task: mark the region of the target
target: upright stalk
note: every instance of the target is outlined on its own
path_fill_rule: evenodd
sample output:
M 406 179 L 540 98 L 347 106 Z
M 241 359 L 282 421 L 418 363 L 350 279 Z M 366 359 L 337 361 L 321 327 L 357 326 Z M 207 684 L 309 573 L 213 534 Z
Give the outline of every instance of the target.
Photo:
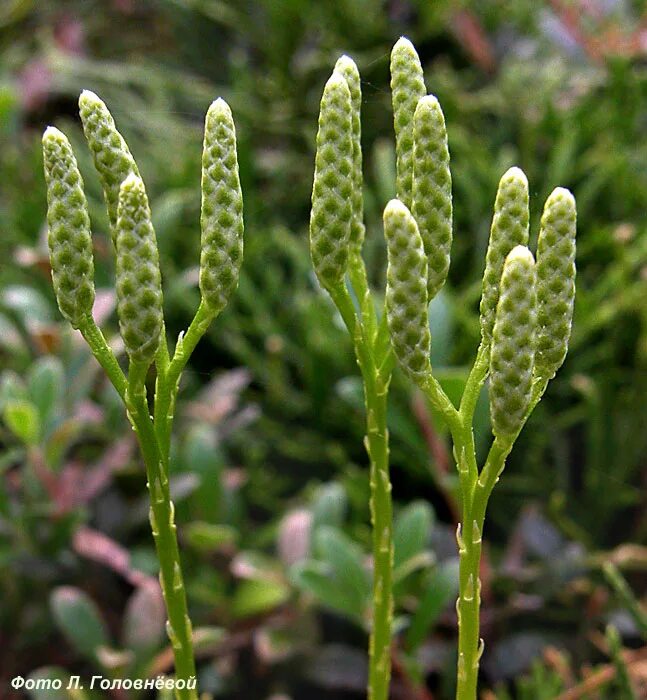
M 500 440 L 496 437 L 485 464 L 474 486 L 471 498 L 464 497 L 463 524 L 457 535 L 460 561 L 459 578 L 459 597 L 457 604 L 459 619 L 458 667 L 457 676 L 457 700 L 476 700 L 477 686 L 480 658 L 484 648 L 483 640 L 479 636 L 480 602 L 480 568 L 482 540 L 486 509 L 493 488 L 504 466 L 506 458 L 512 447 L 513 439 Z
M 195 680 L 196 673 L 192 637 L 192 628 L 189 616 L 174 518 L 174 505 L 171 499 L 168 474 L 164 467 L 160 448 L 149 413 L 143 376 L 131 366 L 127 399 L 128 412 L 137 436 L 145 464 L 150 502 L 150 522 L 160 567 L 160 582 L 168 614 L 167 633 L 171 642 L 175 663 L 176 678 L 186 682 Z M 197 690 L 185 688 L 176 690 L 177 700 L 197 700 Z
M 362 160 L 360 138 L 361 93 L 359 72 L 351 58 L 342 55 L 325 87 L 320 108 L 310 224 L 310 249 L 314 269 L 323 288 L 327 290 L 341 315 L 351 338 L 363 381 L 366 412 L 366 433 L 365 444 L 370 463 L 370 504 L 374 566 L 372 619 L 370 633 L 368 694 L 369 700 L 388 700 L 391 669 L 391 632 L 393 612 L 392 576 L 393 556 L 392 510 L 387 419 L 387 393 L 394 363 L 384 312 L 378 328 L 376 311 L 360 251 L 364 237 Z M 358 306 L 357 310 L 349 292 L 349 285 L 353 288 Z
M 475 520 L 472 500 L 463 488 L 463 513 L 462 522 L 457 531 L 457 540 L 459 555 L 459 597 L 457 601 L 458 628 L 459 632 L 457 674 L 457 700 L 474 700 L 476 696 L 479 662 L 482 649 L 479 640 L 480 580 L 481 539 L 483 522 Z M 460 449 L 467 447 L 462 445 Z
M 366 283 L 365 273 L 355 275 L 355 291 L 360 301 L 360 320 L 357 316 L 347 288 L 340 284 L 329 289 L 332 299 L 338 308 L 353 341 L 356 356 L 363 380 L 366 414 L 366 433 L 365 444 L 370 464 L 370 505 L 372 532 L 373 568 L 372 622 L 369 641 L 369 665 L 368 700 L 388 700 L 391 671 L 391 646 L 393 607 L 392 581 L 393 557 L 392 489 L 389 470 L 389 436 L 387 424 L 387 409 L 388 391 L 394 359 L 389 349 L 383 358 L 378 348 L 386 346 L 388 328 L 383 324 L 377 329 L 375 308 Z
M 457 672 L 457 700 L 475 700 L 476 694 L 479 663 L 481 650 L 479 640 L 480 581 L 479 574 L 481 550 L 480 530 L 465 528 L 466 532 L 459 540 L 459 598 L 457 602 L 457 611 L 459 619 L 458 661 Z M 475 523 L 469 508 L 464 508 L 463 523 Z
M 384 382 L 373 365 L 362 370 L 364 380 L 367 426 L 366 446 L 370 461 L 370 504 L 372 533 L 374 577 L 373 582 L 373 610 L 369 649 L 369 679 L 368 694 L 369 700 L 387 700 L 389 688 L 391 663 L 391 631 L 393 612 L 392 577 L 393 561 L 393 535 L 391 486 L 389 470 L 389 438 L 387 424 L 387 409 L 388 381 Z

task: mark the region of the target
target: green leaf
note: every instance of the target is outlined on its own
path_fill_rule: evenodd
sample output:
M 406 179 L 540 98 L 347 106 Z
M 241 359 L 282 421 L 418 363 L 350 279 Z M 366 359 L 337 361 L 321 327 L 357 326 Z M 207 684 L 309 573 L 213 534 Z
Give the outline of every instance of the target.
M 45 424 L 58 413 L 57 409 L 62 398 L 64 387 L 64 370 L 59 359 L 51 355 L 38 359 L 31 367 L 27 379 L 30 399 L 37 408 L 40 415 L 41 422 Z
M 235 617 L 240 618 L 248 617 L 268 612 L 287 601 L 290 594 L 290 587 L 284 582 L 273 580 L 263 580 L 249 579 L 241 582 L 236 591 L 232 605 L 232 612 Z
M 197 521 L 189 524 L 184 529 L 184 534 L 189 544 L 198 551 L 207 553 L 216 551 L 226 545 L 234 545 L 238 539 L 238 533 L 236 529 L 230 526 L 210 523 L 201 521 Z
M 250 550 L 241 551 L 241 552 L 235 556 L 231 563 L 230 568 L 233 574 L 239 578 L 255 580 L 263 582 L 268 580 L 279 581 L 283 578 L 283 572 L 280 562 L 264 553 Z
M 207 651 L 220 644 L 226 636 L 227 632 L 222 628 L 213 626 L 205 627 L 194 628 L 193 633 L 193 639 L 194 649 L 196 652 Z
M 363 615 L 364 609 L 359 605 L 331 580 L 329 569 L 321 562 L 311 561 L 296 564 L 291 570 L 290 575 L 291 579 L 300 590 L 313 596 L 320 604 L 349 618 L 355 622 L 363 626 Z
M 355 607 L 361 610 L 365 607 L 371 595 L 371 580 L 369 572 L 363 566 L 364 554 L 360 548 L 339 530 L 324 525 L 315 534 L 315 552 L 318 558 L 329 566 L 335 582 L 354 602 Z
M 397 598 L 402 591 L 402 584 L 411 574 L 422 569 L 427 569 L 433 565 L 435 561 L 435 556 L 433 552 L 429 551 L 422 551 L 408 559 L 393 571 L 393 578 L 394 594 Z
M 434 571 L 429 580 L 427 589 L 420 601 L 417 609 L 412 618 L 411 623 L 406 635 L 406 646 L 411 651 L 416 650 L 424 641 L 430 629 L 450 602 L 458 594 L 459 568 L 458 559 L 451 559 L 440 564 Z
M 184 442 L 180 460 L 185 470 L 197 475 L 200 480 L 200 484 L 193 496 L 196 510 L 196 518 L 208 518 L 213 521 L 221 521 L 225 519 L 223 495 L 223 479 L 222 475 L 224 459 L 213 430 L 201 423 L 191 428 Z
M 103 621 L 96 605 L 83 591 L 71 586 L 63 586 L 55 589 L 50 597 L 50 605 L 55 622 L 69 643 L 83 656 L 87 658 L 96 659 L 97 651 L 100 646 L 110 646 L 110 641 Z
M 27 445 L 34 445 L 38 443 L 41 432 L 41 423 L 37 407 L 29 401 L 23 400 L 16 400 L 7 402 L 4 409 L 4 421 L 9 428 L 21 441 Z
M 96 651 L 97 660 L 102 669 L 108 671 L 117 676 L 124 673 L 128 667 L 132 665 L 134 658 L 133 652 L 129 650 L 115 649 L 105 646 L 99 646 Z
M 22 378 L 12 371 L 4 371 L 0 377 L 0 411 L 4 412 L 6 405 L 13 401 L 26 401 L 30 398 Z
M 322 526 L 341 527 L 347 510 L 347 498 L 345 490 L 343 486 L 336 481 L 320 486 L 315 497 L 312 509 L 312 530 L 313 536 L 317 529 Z
M 25 323 L 30 323 L 37 322 L 48 323 L 52 321 L 51 305 L 42 293 L 33 287 L 18 285 L 13 285 L 4 288 L 2 300 L 5 306 L 16 313 Z
M 396 520 L 394 527 L 394 569 L 396 570 L 421 553 L 427 548 L 433 525 L 434 515 L 430 505 L 423 501 L 415 501 L 402 510 Z
M 126 648 L 141 652 L 146 652 L 156 648 L 164 638 L 165 630 L 166 614 L 160 588 L 155 584 L 143 584 L 136 589 L 129 599 L 125 609 L 123 627 L 123 643 Z

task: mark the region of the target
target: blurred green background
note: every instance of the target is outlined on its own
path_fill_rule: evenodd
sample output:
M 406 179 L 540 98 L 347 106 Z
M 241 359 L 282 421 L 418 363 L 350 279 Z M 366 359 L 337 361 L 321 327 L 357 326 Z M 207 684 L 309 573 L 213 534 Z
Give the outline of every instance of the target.
M 362 74 L 367 239 L 364 254 L 377 298 L 382 294 L 385 258 L 380 212 L 394 191 L 394 154 L 388 68 L 389 48 L 404 33 L 420 52 L 428 87 L 443 105 L 448 127 L 454 186 L 455 233 L 449 284 L 430 307 L 434 364 L 447 391 L 458 396 L 478 342 L 478 300 L 493 201 L 499 176 L 513 164 L 529 175 L 533 236 L 545 197 L 557 184 L 573 189 L 578 201 L 578 279 L 574 330 L 568 359 L 520 437 L 491 502 L 483 577 L 483 699 L 647 698 L 647 619 L 639 598 L 647 591 L 647 13 L 645 0 L 555 0 L 549 1 L 299 0 L 3 0 L 0 14 L 0 698 L 26 697 L 8 685 L 13 676 L 146 677 L 170 670 L 142 468 L 122 407 L 84 345 L 57 312 L 48 271 L 40 136 L 47 123 L 61 127 L 73 142 L 86 185 L 94 229 L 98 295 L 96 311 L 107 334 L 119 350 L 112 286 L 113 263 L 100 187 L 81 133 L 75 100 L 83 87 L 105 99 L 132 150 L 148 188 L 160 248 L 169 336 L 186 327 L 198 303 L 199 188 L 202 121 L 209 103 L 221 94 L 230 103 L 236 120 L 245 208 L 245 259 L 239 291 L 198 348 L 185 375 L 174 444 L 173 485 L 191 609 L 198 636 L 200 687 L 217 699 L 363 699 L 370 588 L 368 485 L 361 386 L 346 333 L 309 267 L 307 228 L 318 102 L 326 79 L 341 52 L 353 56 Z M 454 677 L 457 509 L 454 470 L 443 426 L 402 376 L 395 376 L 389 416 L 397 532 L 393 699 L 452 698 Z M 484 400 L 476 425 L 479 449 L 486 450 L 490 426 Z

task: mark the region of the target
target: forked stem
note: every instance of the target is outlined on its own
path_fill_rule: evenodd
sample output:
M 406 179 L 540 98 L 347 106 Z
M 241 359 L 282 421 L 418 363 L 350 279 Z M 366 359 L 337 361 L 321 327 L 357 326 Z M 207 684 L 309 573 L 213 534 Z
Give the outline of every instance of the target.
M 393 356 L 390 350 L 380 353 L 375 350 L 388 344 L 388 329 L 386 324 L 377 325 L 373 303 L 366 285 L 365 271 L 357 269 L 352 277 L 359 288 L 355 290 L 359 298 L 362 322 L 357 316 L 348 290 L 344 284 L 335 285 L 328 290 L 344 321 L 352 340 L 363 380 L 366 415 L 366 433 L 365 444 L 370 464 L 370 503 L 374 576 L 373 574 L 372 619 L 369 643 L 369 665 L 368 700 L 388 700 L 391 671 L 391 646 L 393 607 L 392 581 L 393 559 L 392 491 L 389 468 L 389 436 L 387 424 L 387 400 L 393 362 Z M 376 357 L 380 362 L 380 368 L 376 364 Z
M 163 470 L 168 473 L 171 433 L 175 410 L 175 404 L 179 387 L 179 381 L 181 374 L 198 342 L 204 336 L 215 315 L 202 300 L 186 334 L 180 336 L 172 359 L 169 358 L 165 340 L 160 346 L 156 360 L 157 376 L 155 392 L 154 424 L 161 455 Z

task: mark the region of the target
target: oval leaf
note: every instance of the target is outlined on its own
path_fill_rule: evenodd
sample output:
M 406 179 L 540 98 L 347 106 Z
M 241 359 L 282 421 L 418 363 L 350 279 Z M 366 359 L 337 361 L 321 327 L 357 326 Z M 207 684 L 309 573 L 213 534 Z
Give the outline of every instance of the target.
M 91 599 L 82 591 L 73 587 L 66 586 L 55 589 L 50 598 L 50 604 L 54 619 L 58 627 L 70 644 L 84 657 L 94 659 L 100 646 L 110 646 L 110 641 L 104 623 L 97 607 Z

